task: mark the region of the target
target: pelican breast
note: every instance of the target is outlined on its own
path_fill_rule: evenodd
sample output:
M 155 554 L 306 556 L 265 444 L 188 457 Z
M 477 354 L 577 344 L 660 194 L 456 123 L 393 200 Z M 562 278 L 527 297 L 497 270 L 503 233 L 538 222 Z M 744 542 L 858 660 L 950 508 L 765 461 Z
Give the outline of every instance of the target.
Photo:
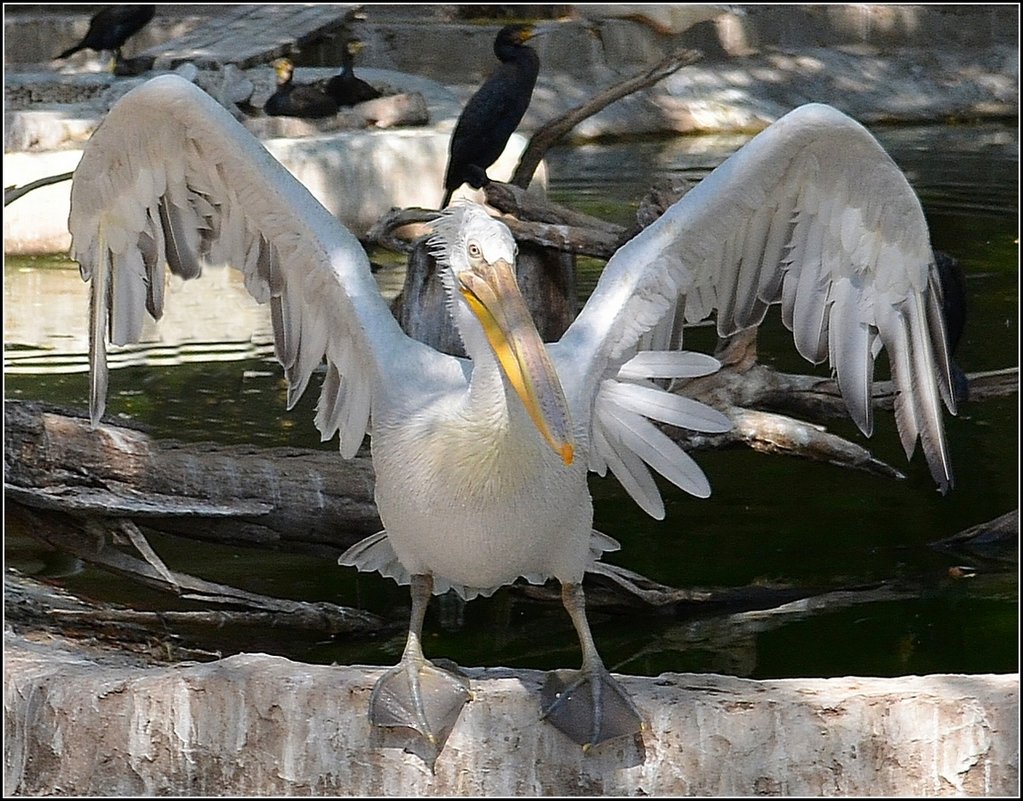
M 442 395 L 411 409 L 384 415 L 375 423 L 371 442 L 376 476 L 376 500 L 389 543 L 408 574 L 428 573 L 434 576 L 437 591 L 452 585 L 466 598 L 488 594 L 521 576 L 535 583 L 551 577 L 578 582 L 590 558 L 592 506 L 586 482 L 586 463 L 584 458 L 566 466 L 537 430 L 517 397 L 498 386 L 496 392 L 465 392 L 455 401 Z M 476 370 L 474 390 L 486 381 Z

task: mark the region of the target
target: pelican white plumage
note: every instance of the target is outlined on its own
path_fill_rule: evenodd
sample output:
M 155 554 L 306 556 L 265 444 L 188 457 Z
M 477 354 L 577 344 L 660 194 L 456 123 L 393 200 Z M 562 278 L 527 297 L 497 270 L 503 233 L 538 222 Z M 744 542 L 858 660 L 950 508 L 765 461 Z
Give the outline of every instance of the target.
M 160 318 L 166 270 L 194 279 L 204 261 L 229 263 L 242 271 L 252 296 L 270 304 L 277 355 L 289 380 L 289 409 L 325 357 L 327 366 L 315 422 L 325 440 L 338 433 L 342 457 L 353 456 L 370 430 L 378 508 L 386 529 L 351 548 L 340 561 L 411 584 L 413 606 L 406 651 L 400 664 L 379 681 L 371 702 L 370 718 L 378 725 L 408 727 L 440 747 L 468 696 L 466 679 L 431 666 L 418 645 L 429 595 L 452 588 L 468 599 L 517 580 L 558 579 L 583 650 L 583 670 L 544 710 L 544 717 L 584 746 L 640 731 L 642 717 L 602 664 L 587 625 L 581 580 L 615 542 L 593 530 L 586 472 L 611 470 L 641 507 L 659 519 L 665 511 L 649 467 L 697 497 L 710 495 L 701 468 L 650 421 L 706 431 L 726 431 L 729 421 L 715 410 L 661 389 L 655 379 L 708 374 L 719 366 L 707 355 L 645 349 L 672 309 L 694 322 L 716 311 L 721 334 L 759 323 L 768 305 L 779 300 L 800 352 L 813 362 L 829 358 L 854 421 L 870 434 L 873 360 L 886 347 L 897 391 L 896 418 L 907 456 L 920 438 L 932 473 L 943 492 L 952 485 L 940 399 L 954 412 L 940 294 L 921 205 L 899 169 L 865 128 L 829 106 L 809 105 L 795 110 L 758 135 L 613 256 L 584 308 L 559 342 L 543 345 L 514 284 L 515 244 L 506 227 L 473 204 L 457 205 L 442 216 L 433 235 L 451 311 L 470 358 L 450 357 L 404 335 L 381 297 L 360 244 L 225 109 L 185 80 L 164 75 L 125 94 L 88 143 L 72 184 L 73 254 L 91 285 L 91 415 L 97 425 L 104 410 L 107 383 L 106 344 L 136 341 L 145 313 Z

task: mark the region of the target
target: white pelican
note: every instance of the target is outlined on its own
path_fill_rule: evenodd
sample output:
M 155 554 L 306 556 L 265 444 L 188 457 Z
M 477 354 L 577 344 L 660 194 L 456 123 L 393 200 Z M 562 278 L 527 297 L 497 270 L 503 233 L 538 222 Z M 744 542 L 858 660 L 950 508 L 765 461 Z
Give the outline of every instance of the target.
M 377 500 L 385 530 L 352 547 L 339 561 L 411 584 L 412 614 L 402 663 L 379 679 L 369 713 L 376 725 L 408 727 L 440 747 L 468 694 L 466 679 L 434 667 L 421 652 L 420 635 L 429 595 L 452 588 L 468 600 L 523 577 L 533 582 L 556 578 L 582 646 L 582 670 L 542 714 L 583 746 L 641 731 L 641 715 L 603 665 L 588 628 L 581 584 L 584 572 L 617 543 L 594 531 L 586 471 L 612 471 L 642 508 L 659 519 L 665 510 L 648 467 L 698 497 L 711 493 L 703 472 L 652 420 L 709 432 L 726 430 L 729 422 L 715 410 L 661 389 L 652 379 L 707 374 L 719 366 L 707 355 L 643 349 L 654 328 L 676 307 L 692 322 L 716 311 L 721 334 L 759 323 L 768 305 L 779 300 L 800 352 L 813 362 L 829 358 L 853 419 L 870 435 L 872 364 L 883 345 L 897 386 L 896 417 L 907 456 L 920 438 L 932 473 L 943 492 L 952 484 L 939 398 L 954 412 L 940 294 L 921 205 L 899 169 L 865 128 L 832 108 L 818 104 L 797 108 L 757 136 L 612 257 L 584 308 L 559 342 L 543 345 L 511 276 L 517 248 L 506 227 L 477 205 L 457 205 L 442 216 L 433 236 L 452 313 L 470 358 L 449 357 L 404 335 L 381 298 L 360 244 L 233 117 L 206 94 L 175 75 L 155 78 L 122 97 L 89 142 L 74 177 L 70 221 L 74 255 L 91 287 L 91 416 L 96 425 L 105 409 L 107 337 L 117 345 L 137 340 L 145 312 L 158 319 L 164 304 L 165 265 L 187 279 L 200 275 L 202 259 L 239 268 L 253 297 L 270 305 L 278 357 L 288 378 L 290 408 L 325 357 L 326 370 L 315 422 L 325 440 L 338 433 L 342 457 L 354 455 L 370 430 Z

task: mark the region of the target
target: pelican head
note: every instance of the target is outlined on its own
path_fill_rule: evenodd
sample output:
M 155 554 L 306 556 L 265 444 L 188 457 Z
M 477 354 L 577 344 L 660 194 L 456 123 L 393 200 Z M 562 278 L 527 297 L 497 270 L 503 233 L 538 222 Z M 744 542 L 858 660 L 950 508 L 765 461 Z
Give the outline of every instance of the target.
M 480 327 L 506 380 L 521 400 L 532 421 L 548 443 L 568 466 L 573 462 L 574 448 L 569 410 L 560 381 L 519 289 L 515 276 L 516 243 L 507 227 L 489 215 L 483 207 L 473 203 L 459 203 L 447 208 L 433 226 L 434 234 L 430 241 L 431 251 L 438 261 L 454 319 L 470 356 L 474 356 L 470 332 L 464 329 L 474 320 Z

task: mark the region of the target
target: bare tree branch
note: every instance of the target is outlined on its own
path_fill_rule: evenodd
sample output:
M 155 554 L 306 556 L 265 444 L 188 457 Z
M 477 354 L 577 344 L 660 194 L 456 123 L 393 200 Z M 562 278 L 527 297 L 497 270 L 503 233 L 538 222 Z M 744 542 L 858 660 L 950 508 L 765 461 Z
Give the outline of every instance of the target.
M 5 207 L 16 200 L 35 189 L 65 181 L 71 179 L 73 175 L 73 171 L 53 176 L 50 176 L 42 178 L 20 187 L 13 185 L 4 188 L 4 205 Z
M 510 183 L 523 188 L 527 188 L 537 167 L 547 151 L 551 147 L 580 122 L 597 113 L 610 104 L 630 94 L 654 84 L 685 66 L 691 65 L 702 59 L 703 55 L 699 50 L 686 49 L 670 54 L 644 73 L 624 80 L 604 90 L 585 103 L 570 110 L 543 125 L 535 132 L 521 157 Z

